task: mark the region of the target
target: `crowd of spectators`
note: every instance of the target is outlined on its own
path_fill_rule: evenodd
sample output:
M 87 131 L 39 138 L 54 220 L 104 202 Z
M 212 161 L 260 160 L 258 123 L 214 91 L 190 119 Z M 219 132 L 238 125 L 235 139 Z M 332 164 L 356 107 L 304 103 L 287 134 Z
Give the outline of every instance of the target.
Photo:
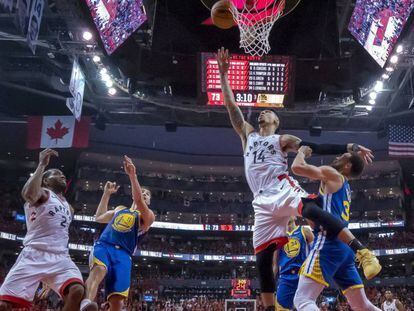
M 170 180 L 194 182 L 213 183 L 235 183 L 244 182 L 245 180 L 244 176 L 207 174 L 193 175 L 188 175 L 188 172 L 184 173 L 185 172 L 168 173 L 152 171 L 138 171 L 137 174 L 140 177 L 156 178 L 164 180 Z M 113 169 L 105 167 L 88 165 L 80 167 L 78 175 L 78 178 L 82 179 L 86 178 L 93 179 L 94 177 L 105 177 L 110 180 L 124 177 L 125 175 L 123 169 Z M 400 173 L 399 171 L 383 172 L 378 171 L 372 174 L 364 174 L 357 178 L 363 180 L 374 179 L 388 179 L 397 177 Z M 295 176 L 300 183 L 310 183 L 315 181 L 299 176 Z
M 132 287 L 124 310 L 133 311 L 225 311 L 225 300 L 230 298 L 230 288 L 222 289 L 194 288 L 166 288 L 159 290 L 143 289 L 136 287 Z M 404 287 L 388 288 L 376 288 L 372 287 L 365 290 L 370 301 L 380 308 L 385 299 L 385 291 L 390 289 L 393 293 L 395 298 L 399 299 L 407 311 L 414 311 L 414 292 L 413 288 Z M 327 290 L 320 295 L 317 301 L 320 310 L 333 311 L 350 311 L 352 310 L 344 297 L 338 292 L 334 290 Z M 257 311 L 262 311 L 264 310 L 259 297 L 254 290 L 250 299 L 255 299 L 256 303 Z M 45 306 L 51 306 L 50 302 L 44 300 L 42 301 L 37 301 L 37 308 L 34 310 L 47 310 Z M 105 303 L 103 299 L 103 295 L 99 295 L 98 303 L 104 308 Z M 253 310 L 247 303 L 242 307 L 247 307 L 248 311 Z M 148 298 L 153 301 L 144 301 L 144 296 Z M 59 306 L 54 310 L 61 310 Z M 230 304 L 228 307 L 235 307 Z

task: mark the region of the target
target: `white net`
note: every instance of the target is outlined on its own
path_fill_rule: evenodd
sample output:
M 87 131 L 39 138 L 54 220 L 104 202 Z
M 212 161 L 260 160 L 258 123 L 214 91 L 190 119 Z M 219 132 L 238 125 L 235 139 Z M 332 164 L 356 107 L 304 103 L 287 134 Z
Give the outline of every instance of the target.
M 275 22 L 282 16 L 285 5 L 285 0 L 233 0 L 234 5 L 230 9 L 234 19 L 240 30 L 240 47 L 243 48 L 245 53 L 255 56 L 261 56 L 268 53 L 271 48 L 269 42 L 269 34 Z
M 256 304 L 256 300 L 252 299 L 226 299 L 225 302 L 225 311 L 256 311 L 257 309 Z

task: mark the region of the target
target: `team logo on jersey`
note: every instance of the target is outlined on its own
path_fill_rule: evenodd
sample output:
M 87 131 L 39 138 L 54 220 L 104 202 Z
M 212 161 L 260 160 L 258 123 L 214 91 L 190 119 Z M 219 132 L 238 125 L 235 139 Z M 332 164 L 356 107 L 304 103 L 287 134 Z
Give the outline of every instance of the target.
M 295 257 L 299 254 L 301 245 L 299 240 L 295 238 L 289 238 L 289 240 L 287 244 L 285 244 L 284 249 L 285 252 L 289 258 L 291 258 Z
M 123 213 L 125 214 L 121 214 L 116 217 L 112 225 L 113 229 L 114 229 L 119 232 L 126 232 L 131 231 L 132 227 L 133 228 L 135 221 L 135 216 L 132 214 L 127 214 Z

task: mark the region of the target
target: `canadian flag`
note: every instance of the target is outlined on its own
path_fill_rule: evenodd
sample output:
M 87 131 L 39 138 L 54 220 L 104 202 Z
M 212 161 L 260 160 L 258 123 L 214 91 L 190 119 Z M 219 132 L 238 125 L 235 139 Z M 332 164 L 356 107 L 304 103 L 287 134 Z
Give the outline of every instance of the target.
M 28 116 L 27 137 L 27 149 L 52 148 L 68 148 L 72 147 L 77 148 L 84 148 L 88 147 L 89 137 L 90 117 L 82 117 L 78 123 L 74 116 Z

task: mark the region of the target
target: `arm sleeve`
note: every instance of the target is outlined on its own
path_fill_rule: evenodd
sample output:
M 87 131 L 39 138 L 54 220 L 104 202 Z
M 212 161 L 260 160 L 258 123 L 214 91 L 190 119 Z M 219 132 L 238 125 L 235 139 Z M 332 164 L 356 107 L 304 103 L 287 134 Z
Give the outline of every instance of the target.
M 343 145 L 337 144 L 317 144 L 309 142 L 304 141 L 300 141 L 300 146 L 309 146 L 312 150 L 313 152 L 321 155 L 338 154 L 346 153 L 347 151 L 347 144 L 341 144 Z

